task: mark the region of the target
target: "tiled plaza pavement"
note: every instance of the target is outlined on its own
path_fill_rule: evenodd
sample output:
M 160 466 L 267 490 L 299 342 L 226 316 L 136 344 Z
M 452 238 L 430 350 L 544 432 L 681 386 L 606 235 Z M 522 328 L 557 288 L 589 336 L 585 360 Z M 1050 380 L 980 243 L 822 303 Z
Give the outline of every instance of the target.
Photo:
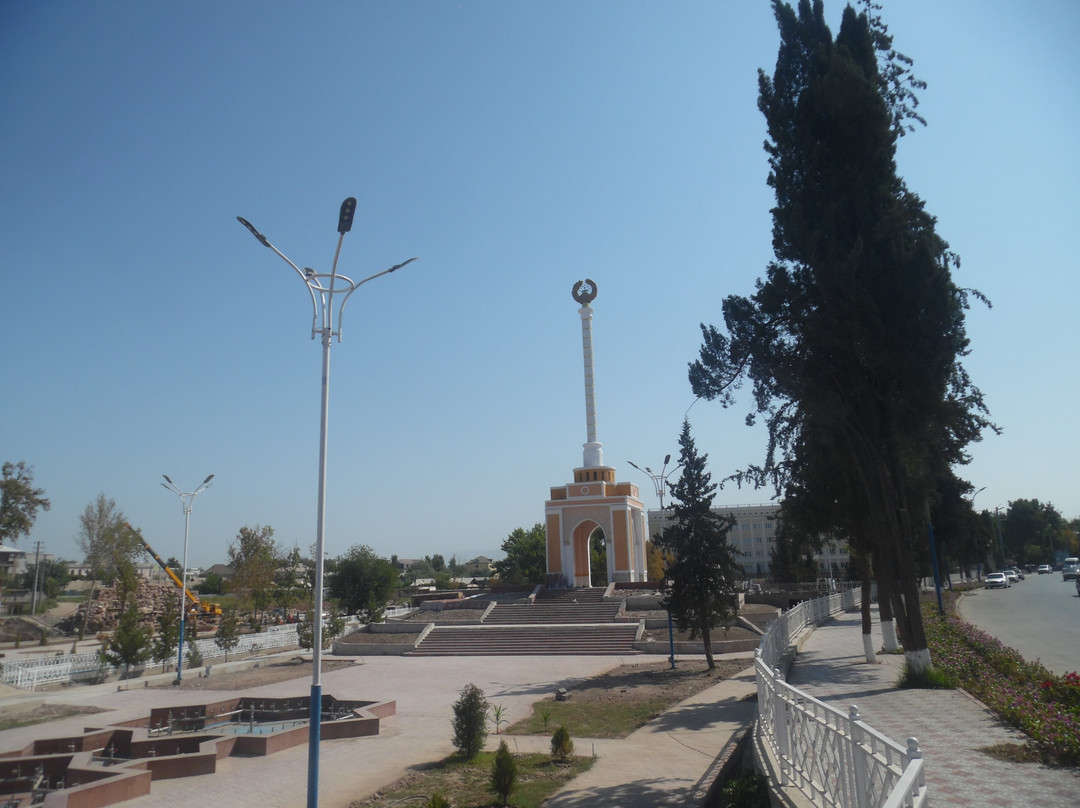
M 846 713 L 850 705 L 856 705 L 864 722 L 903 746 L 909 736 L 917 738 L 923 753 L 930 805 L 936 808 L 974 806 L 1073 808 L 1080 806 L 1080 774 L 1075 770 L 1000 761 L 977 750 L 986 746 L 1022 741 L 1022 735 L 997 719 L 979 702 L 962 691 L 895 689 L 902 669 L 903 656 L 879 654 L 877 666 L 864 663 L 859 612 L 842 614 L 816 628 L 802 646 L 787 680 L 813 697 Z M 875 649 L 882 646 L 880 634 L 875 634 Z M 875 605 L 874 626 L 878 625 Z

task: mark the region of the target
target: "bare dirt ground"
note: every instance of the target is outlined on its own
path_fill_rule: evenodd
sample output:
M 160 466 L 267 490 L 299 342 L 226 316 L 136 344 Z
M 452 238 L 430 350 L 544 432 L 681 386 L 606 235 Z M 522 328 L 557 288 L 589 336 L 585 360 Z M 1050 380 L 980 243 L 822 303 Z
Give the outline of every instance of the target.
M 103 712 L 104 709 L 91 706 L 80 706 L 55 703 L 38 703 L 27 705 L 13 705 L 0 708 L 0 730 L 10 729 L 15 727 L 32 725 L 70 717 L 76 715 L 88 715 Z
M 208 677 L 187 676 L 179 686 L 171 682 L 156 686 L 167 689 L 200 690 L 241 690 L 303 677 L 311 678 L 312 664 L 310 660 L 298 656 L 284 661 L 262 664 L 257 668 L 228 672 L 216 672 Z M 329 660 L 323 659 L 322 672 L 334 671 L 355 664 L 350 660 Z

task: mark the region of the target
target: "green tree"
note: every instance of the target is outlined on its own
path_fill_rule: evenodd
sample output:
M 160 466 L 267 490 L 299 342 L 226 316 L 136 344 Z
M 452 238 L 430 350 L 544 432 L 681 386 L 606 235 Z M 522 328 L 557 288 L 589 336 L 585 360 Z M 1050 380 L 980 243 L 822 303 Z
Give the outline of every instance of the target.
M 574 745 L 566 725 L 560 725 L 553 733 L 550 744 L 551 754 L 554 759 L 559 762 L 566 762 L 573 753 Z
M 381 622 L 387 602 L 397 590 L 399 583 L 397 570 L 390 561 L 377 555 L 369 546 L 354 546 L 346 554 L 335 561 L 333 573 L 328 577 L 329 595 L 349 614 L 358 613 L 368 622 Z
M 501 740 L 495 755 L 490 776 L 490 785 L 499 800 L 499 805 L 503 806 L 507 805 L 511 794 L 517 782 L 518 775 L 517 764 L 505 740 Z
M 297 604 L 302 601 L 308 591 L 306 584 L 307 567 L 298 546 L 294 546 L 290 553 L 281 560 L 280 565 L 275 575 L 275 601 L 288 612 Z
M 133 667 L 141 665 L 149 659 L 152 653 L 150 630 L 139 625 L 140 612 L 135 598 L 129 597 L 117 627 L 103 652 L 104 658 L 111 665 L 124 668 L 123 678 L 128 678 Z
M 36 519 L 39 510 L 48 511 L 51 506 L 50 500 L 44 496 L 44 489 L 33 487 L 33 467 L 27 465 L 24 460 L 16 463 L 4 462 L 0 470 L 0 544 L 15 544 L 19 536 L 28 536 Z
M 112 583 L 120 573 L 123 564 L 132 564 L 144 551 L 141 533 L 130 525 L 115 501 L 101 493 L 93 503 L 85 508 L 80 520 L 80 531 L 76 540 L 90 568 L 92 578 L 105 584 Z
M 193 587 L 188 587 L 194 589 L 197 593 L 202 595 L 221 594 L 225 591 L 224 581 L 222 577 L 215 573 L 210 573 L 205 575 L 200 583 Z
M 826 25 L 821 1 L 800 0 L 797 12 L 781 0 L 773 0 L 781 42 L 774 75 L 759 74 L 759 104 L 768 126 L 769 183 L 776 195 L 773 217 L 774 259 L 752 297 L 729 296 L 722 307 L 727 334 L 703 325 L 703 346 L 689 373 L 694 393 L 730 405 L 741 382 L 752 380 L 755 406 L 750 418 L 764 416 L 769 435 L 765 465 L 746 470 L 744 480 L 774 485 L 787 501 L 788 487 L 799 486 L 807 496 L 823 488 L 837 496 L 820 499 L 844 528 L 856 519 L 875 572 L 882 601 L 892 607 L 909 666 L 920 672 L 931 664 L 919 606 L 916 555 L 926 542 L 925 509 L 942 466 L 966 461 L 965 447 L 989 427 L 982 398 L 959 362 L 969 348 L 963 320 L 969 297 L 950 277 L 957 258 L 935 231 L 935 220 L 896 173 L 896 141 L 918 117 L 908 60 L 897 53 L 872 3 L 863 14 L 846 7 L 836 40 Z M 849 484 L 836 487 L 822 477 L 827 470 Z
M 489 706 L 483 691 L 474 684 L 469 683 L 460 691 L 459 698 L 453 705 L 453 744 L 465 758 L 470 760 L 476 757 L 482 749 L 487 736 L 486 722 Z
M 43 593 L 47 598 L 56 598 L 70 580 L 70 573 L 67 563 L 61 559 L 44 559 L 36 564 L 29 564 L 22 578 L 22 588 L 32 589 L 36 583 L 39 591 Z
M 297 625 L 298 646 L 303 649 L 312 649 L 314 645 L 314 624 L 315 614 L 313 608 L 309 607 Z M 345 621 L 340 615 L 333 611 L 323 625 L 321 635 L 321 646 L 324 651 L 331 646 L 333 639 L 341 634 L 345 626 Z
M 166 597 L 163 611 L 157 617 L 157 632 L 153 642 L 152 650 L 153 660 L 162 664 L 162 672 L 166 672 L 166 664 L 176 655 L 180 634 L 179 599 L 177 595 L 170 593 Z
M 270 605 L 274 591 L 275 576 L 280 566 L 277 544 L 273 539 L 273 527 L 257 525 L 253 528 L 249 526 L 242 527 L 228 549 L 228 563 L 235 575 L 227 582 L 227 588 L 240 596 L 243 602 L 250 605 L 256 617 Z
M 235 608 L 230 608 L 225 611 L 220 620 L 215 636 L 215 645 L 225 653 L 225 662 L 228 662 L 228 656 L 231 651 L 236 648 L 240 641 L 240 625 L 238 616 Z
M 657 542 L 672 557 L 665 583 L 662 605 L 668 609 L 681 630 L 689 630 L 692 637 L 702 637 L 708 668 L 715 669 L 710 631 L 718 625 L 729 626 L 738 608 L 735 584 L 741 577 L 741 569 L 735 560 L 736 552 L 727 541 L 727 534 L 737 523 L 731 514 L 721 516 L 712 511 L 712 502 L 718 485 L 711 483 L 711 476 L 705 469 L 707 455 L 697 453 L 688 421 L 684 421 L 679 440 L 682 472 L 677 482 L 668 484 L 672 497 L 672 515 Z
M 184 624 L 184 643 L 186 660 L 189 668 L 197 668 L 203 665 L 203 657 L 198 645 L 198 625 L 197 620 L 194 615 L 189 614 Z
M 533 528 L 527 531 L 523 528 L 514 529 L 500 547 L 506 556 L 502 560 L 494 562 L 495 574 L 502 584 L 539 584 L 544 582 L 547 570 L 546 543 L 546 528 L 538 522 Z
M 1068 525 L 1058 510 L 1051 503 L 1042 503 L 1037 499 L 1019 499 L 1010 502 L 1001 524 L 1002 538 L 1007 559 L 1019 564 L 1043 564 L 1052 562 L 1052 544 L 1054 551 L 1067 549 L 1062 545 L 1063 530 Z M 1069 554 L 1055 553 L 1062 557 Z
M 606 586 L 608 582 L 607 577 L 607 549 L 606 538 L 603 530 L 598 528 L 591 534 L 589 542 L 590 546 L 590 577 L 591 585 L 595 587 Z

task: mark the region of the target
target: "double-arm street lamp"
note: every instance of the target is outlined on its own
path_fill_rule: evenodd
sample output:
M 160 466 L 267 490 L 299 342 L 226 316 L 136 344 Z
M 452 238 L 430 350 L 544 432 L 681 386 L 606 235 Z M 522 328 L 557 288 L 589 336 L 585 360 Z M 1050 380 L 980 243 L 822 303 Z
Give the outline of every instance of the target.
M 680 463 L 668 471 L 667 466 L 671 459 L 671 454 L 665 456 L 661 472 L 657 473 L 647 466 L 643 468 L 631 461 L 627 462 L 634 468 L 648 475 L 653 482 L 655 491 L 659 501 L 661 526 L 660 531 L 662 536 L 665 524 L 665 514 L 663 502 L 667 483 L 667 478 L 681 467 Z M 671 669 L 676 668 L 673 635 L 673 627 L 670 607 L 667 612 L 669 635 L 669 661 Z M 664 553 L 665 567 L 665 575 L 667 570 L 666 553 Z
M 330 346 L 334 335 L 341 342 L 341 324 L 344 307 L 349 297 L 363 284 L 404 267 L 416 259 L 415 257 L 356 282 L 343 275 L 337 274 L 337 264 L 344 236 L 351 229 L 357 200 L 350 196 L 341 205 L 338 223 L 339 237 L 330 273 L 318 273 L 312 268 L 301 269 L 273 245 L 252 224 L 242 217 L 236 217 L 263 245 L 269 248 L 293 268 L 308 289 L 313 305 L 312 340 L 320 335 L 322 342 L 322 381 L 316 535 L 312 654 L 313 669 L 310 703 L 308 788 L 307 801 L 308 808 L 318 808 L 319 748 L 321 729 L 321 670 L 323 615 L 324 562 L 324 529 Z M 340 295 L 335 331 L 334 295 Z
M 214 476 L 210 475 L 192 492 L 183 492 L 168 476 L 162 474 L 166 482 L 161 485 L 179 496 L 182 503 L 185 521 L 182 579 L 182 590 L 180 600 L 180 631 L 178 645 L 178 652 L 177 673 L 175 681 L 178 685 L 182 681 L 183 645 L 185 636 L 187 605 L 187 591 L 186 587 L 188 552 L 189 527 L 190 517 L 195 497 L 209 487 Z

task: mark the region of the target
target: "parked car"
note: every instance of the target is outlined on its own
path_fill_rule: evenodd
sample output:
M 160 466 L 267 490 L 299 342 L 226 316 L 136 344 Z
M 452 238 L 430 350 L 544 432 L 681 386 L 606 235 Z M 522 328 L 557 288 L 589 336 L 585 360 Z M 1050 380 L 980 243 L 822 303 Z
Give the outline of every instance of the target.
M 1017 575 L 1018 580 L 1024 580 L 1025 576 L 1024 572 L 1018 567 L 1014 567 L 1010 569 Z
M 1019 582 L 1019 577 L 1015 570 L 1008 568 L 1003 571 L 1003 573 L 1006 577 L 1010 585 Z
M 1038 574 L 1047 574 L 1051 573 L 1051 569 L 1050 565 L 1043 564 L 1038 567 Z
M 1008 588 L 1010 584 L 1009 580 L 1004 572 L 993 572 L 987 574 L 984 580 L 984 588 L 988 589 L 993 588 Z

